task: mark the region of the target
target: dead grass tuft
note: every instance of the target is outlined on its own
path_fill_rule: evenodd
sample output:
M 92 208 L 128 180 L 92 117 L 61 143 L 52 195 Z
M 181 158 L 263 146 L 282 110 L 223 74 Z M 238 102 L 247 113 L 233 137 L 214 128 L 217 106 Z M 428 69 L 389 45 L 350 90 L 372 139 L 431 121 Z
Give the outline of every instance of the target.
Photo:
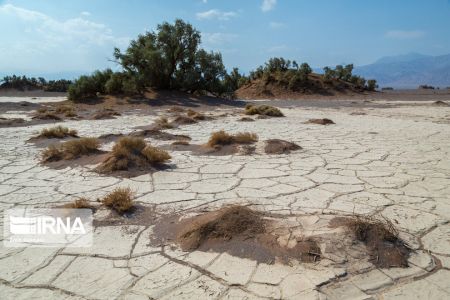
M 134 205 L 133 201 L 134 197 L 134 194 L 129 187 L 127 188 L 117 188 L 100 200 L 104 205 L 116 211 L 117 213 L 122 214 L 130 210 Z
M 118 116 L 122 115 L 118 112 L 111 109 L 105 109 L 103 110 L 98 112 L 94 114 L 92 118 L 96 120 L 103 119 L 110 119 L 116 117 L 114 116 Z
M 99 141 L 95 138 L 80 138 L 80 139 L 68 141 L 62 144 L 58 147 L 54 145 L 51 145 L 46 149 L 42 152 L 42 162 L 47 162 L 56 161 L 64 159 L 66 160 L 75 159 L 81 156 L 96 153 L 99 151 L 98 149 L 100 145 Z
M 77 199 L 73 202 L 64 205 L 64 208 L 78 209 L 82 209 L 86 208 L 89 209 L 93 209 L 94 207 L 90 204 L 89 199 L 83 197 Z
M 46 112 L 41 113 L 39 112 L 32 117 L 32 119 L 49 120 L 54 120 L 58 121 L 61 120 L 61 117 L 57 116 L 55 113 L 46 111 Z
M 143 138 L 136 137 L 122 137 L 115 144 L 109 157 L 99 166 L 98 171 L 102 173 L 109 173 L 114 171 L 127 170 L 133 168 L 144 168 L 162 163 L 170 159 L 170 155 L 165 151 L 149 145 L 147 145 Z
M 247 104 L 245 108 L 245 114 L 250 115 L 262 115 L 274 117 L 282 117 L 285 115 L 277 108 L 272 106 L 264 105 L 254 106 L 256 105 Z
M 249 144 L 258 141 L 258 136 L 254 133 L 247 132 L 239 133 L 232 135 L 227 133 L 223 130 L 217 132 L 213 132 L 210 137 L 207 144 L 209 147 L 213 147 L 219 145 L 221 146 L 226 145 L 235 144 L 233 143 L 240 144 Z
M 55 111 L 58 114 L 63 114 L 67 117 L 74 117 L 78 115 L 75 113 L 75 109 L 73 106 L 67 105 L 61 105 L 57 107 Z
M 77 131 L 75 130 L 71 130 L 66 127 L 60 126 L 55 126 L 57 127 L 48 128 L 44 128 L 41 132 L 37 137 L 38 138 L 57 138 L 59 139 L 67 137 L 77 137 Z
M 172 145 L 182 145 L 186 146 L 189 145 L 189 141 L 185 140 L 180 140 L 173 142 Z
M 261 214 L 246 207 L 242 206 L 232 206 L 221 209 L 215 214 L 206 214 L 197 218 L 196 221 L 191 223 L 182 230 L 178 236 L 178 240 L 183 250 L 192 250 L 196 249 L 206 241 L 212 239 L 229 240 L 238 235 L 247 235 L 252 236 L 265 232 L 265 225 Z
M 196 120 L 188 116 L 181 115 L 177 115 L 179 116 L 176 116 L 172 123 L 178 125 L 186 125 L 198 123 Z
M 173 125 L 169 123 L 168 118 L 164 116 L 162 116 L 157 119 L 156 119 L 154 123 L 158 129 L 170 129 L 175 127 Z
M 378 267 L 384 268 L 397 267 L 408 267 L 408 260 L 410 252 L 410 249 L 404 241 L 399 238 L 398 232 L 392 222 L 382 216 L 378 217 L 370 216 L 354 216 L 348 223 L 348 227 L 354 232 L 356 239 L 365 243 L 370 253 L 371 257 L 372 263 Z
M 252 118 L 248 117 L 243 117 L 241 118 L 237 121 L 244 122 L 251 122 L 256 121 Z

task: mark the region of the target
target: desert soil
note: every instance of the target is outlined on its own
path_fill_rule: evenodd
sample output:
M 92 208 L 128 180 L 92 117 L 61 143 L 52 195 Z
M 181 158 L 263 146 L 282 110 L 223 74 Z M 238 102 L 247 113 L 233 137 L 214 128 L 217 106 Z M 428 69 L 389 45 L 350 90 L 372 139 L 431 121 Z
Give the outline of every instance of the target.
M 112 215 L 102 207 L 95 212 L 94 246 L 87 248 L 8 248 L 0 245 L 0 298 L 6 299 L 446 299 L 450 297 L 450 106 L 433 105 L 436 100 L 450 101 L 450 96 L 393 96 L 391 100 L 384 94 L 370 99 L 283 101 L 269 103 L 279 106 L 286 117 L 280 118 L 257 119 L 253 122 L 239 122 L 243 109 L 232 106 L 201 106 L 201 110 L 211 110 L 217 119 L 165 130 L 170 133 L 190 136 L 192 144 L 206 144 L 211 132 L 223 129 L 231 133 L 250 131 L 258 134 L 255 153 L 248 155 L 194 155 L 189 151 L 170 151 L 172 158 L 169 168 L 131 178 L 102 176 L 92 171 L 95 164 L 54 169 L 39 164 L 39 154 L 42 148 L 25 141 L 50 124 L 40 124 L 0 128 L 0 207 L 2 211 L 15 207 L 57 207 L 84 196 L 94 201 L 118 187 L 131 187 L 136 193 L 136 202 L 144 213 L 136 220 Z M 225 252 L 203 251 L 184 252 L 177 244 L 156 244 L 151 241 L 158 216 L 175 215 L 186 217 L 217 209 L 230 204 L 248 205 L 252 209 L 271 214 L 276 225 L 279 244 L 291 248 L 304 239 L 315 239 L 323 255 L 314 262 L 265 263 L 254 259 L 235 256 Z M 330 226 L 335 218 L 356 214 L 379 214 L 392 221 L 400 232 L 400 236 L 414 250 L 408 260 L 408 268 L 376 268 L 364 254 L 364 245 L 351 239 L 343 227 Z M 59 124 L 78 130 L 79 136 L 99 136 L 105 134 L 130 133 L 140 126 L 148 126 L 160 115 L 166 115 L 167 105 L 153 106 L 150 113 L 124 109 L 121 116 L 104 120 L 67 120 Z M 298 144 L 301 148 L 288 154 L 270 155 L 264 153 L 264 140 L 281 139 Z M 27 119 L 32 111 L 11 105 L 14 110 L 3 109 L 2 114 Z M 336 123 L 328 125 L 306 124 L 307 119 L 329 118 Z M 171 142 L 146 137 L 147 141 L 156 146 L 168 146 Z M 113 143 L 104 143 L 101 150 L 110 150 Z M 3 241 L 3 213 L 0 232 Z

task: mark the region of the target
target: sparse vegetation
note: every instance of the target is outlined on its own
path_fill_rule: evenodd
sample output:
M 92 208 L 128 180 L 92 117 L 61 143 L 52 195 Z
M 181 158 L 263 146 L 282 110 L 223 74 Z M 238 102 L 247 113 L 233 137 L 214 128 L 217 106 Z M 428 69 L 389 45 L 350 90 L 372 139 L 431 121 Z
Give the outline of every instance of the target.
M 257 115 L 255 114 L 276 117 L 282 117 L 284 116 L 282 112 L 277 108 L 272 106 L 264 105 L 258 105 L 260 106 L 252 105 L 246 105 L 245 110 L 245 114 L 250 115 Z
M 175 127 L 171 124 L 169 122 L 168 118 L 164 116 L 162 116 L 155 120 L 155 124 L 158 129 L 170 129 Z
M 48 162 L 62 160 L 62 159 L 69 160 L 77 158 L 81 156 L 96 153 L 99 151 L 98 149 L 100 145 L 98 140 L 95 138 L 82 138 L 78 139 L 65 142 L 58 146 L 52 145 L 43 151 L 42 156 L 42 162 Z
M 129 187 L 127 188 L 117 188 L 100 200 L 104 205 L 116 211 L 117 213 L 122 214 L 130 210 L 134 206 L 133 200 L 135 195 Z
M 381 216 L 380 217 L 368 216 L 356 216 L 349 221 L 348 223 L 349 228 L 354 232 L 356 239 L 365 243 L 369 249 L 373 263 L 378 267 L 384 268 L 395 267 L 407 267 L 410 250 L 406 243 L 399 238 L 398 232 L 393 224 L 387 219 Z
M 61 105 L 56 107 L 55 113 L 59 114 L 63 114 L 67 117 L 74 117 L 76 116 L 75 109 L 73 106 L 67 105 Z
M 99 166 L 98 171 L 104 173 L 106 173 L 123 170 L 128 170 L 134 168 L 142 169 L 150 166 L 154 166 L 165 162 L 172 157 L 165 151 L 149 145 L 142 138 L 134 137 L 122 137 L 114 145 L 109 157 Z
M 44 128 L 37 137 L 38 138 L 56 138 L 61 139 L 67 137 L 77 137 L 77 131 L 75 130 L 68 129 L 67 127 L 57 126 L 56 127 L 48 128 Z
M 58 115 L 52 112 L 42 110 L 40 111 L 38 110 L 36 114 L 32 117 L 33 119 L 48 120 L 53 120 L 58 121 L 63 120 Z
M 89 209 L 93 209 L 93 206 L 90 204 L 89 199 L 82 197 L 83 198 L 79 198 L 72 202 L 65 205 L 64 206 L 65 208 L 78 209 L 85 209 L 83 208 Z
M 112 109 L 103 109 L 103 110 L 96 113 L 91 117 L 96 120 L 105 119 L 110 119 L 116 117 L 114 116 L 118 116 L 122 115 L 118 112 Z
M 422 89 L 429 89 L 433 90 L 436 88 L 434 86 L 428 85 L 421 85 L 417 88 Z
M 248 144 L 253 143 L 258 141 L 258 136 L 254 133 L 245 132 L 232 135 L 227 133 L 223 130 L 220 131 L 212 133 L 209 140 L 208 141 L 207 145 L 210 147 L 220 146 L 234 144 L 234 143 L 239 144 Z
M 14 75 L 3 77 L 0 81 L 0 89 L 15 89 L 23 91 L 26 90 L 33 90 L 40 89 L 45 91 L 54 92 L 66 92 L 71 82 L 70 80 L 63 80 L 65 79 L 57 80 L 52 80 L 48 81 L 41 77 L 37 78 L 33 77 L 19 76 Z

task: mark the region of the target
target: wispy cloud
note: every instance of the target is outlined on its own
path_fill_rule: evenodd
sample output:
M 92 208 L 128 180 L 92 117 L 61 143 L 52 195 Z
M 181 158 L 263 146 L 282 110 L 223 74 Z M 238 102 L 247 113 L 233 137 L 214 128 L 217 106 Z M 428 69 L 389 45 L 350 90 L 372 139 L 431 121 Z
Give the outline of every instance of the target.
M 4 59 L 0 60 L 0 69 L 17 69 L 30 70 L 34 69 L 59 71 L 64 70 L 71 70 L 90 69 L 94 67 L 103 66 L 107 63 L 107 58 L 111 56 L 113 46 L 124 47 L 129 41 L 129 37 L 116 37 L 107 25 L 86 19 L 87 13 L 81 13 L 79 17 L 64 19 L 58 19 L 38 11 L 27 9 L 10 4 L 0 5 L 0 24 L 11 24 L 12 32 L 2 33 L 2 41 L 9 46 L 0 49 L 0 56 Z M 14 59 L 10 60 L 15 57 L 20 57 L 20 60 Z
M 261 7 L 261 9 L 263 12 L 267 12 L 271 10 L 276 6 L 277 2 L 277 0 L 263 0 Z
M 224 44 L 229 43 L 236 39 L 238 36 L 237 34 L 227 33 L 216 32 L 214 33 L 203 33 L 202 36 L 203 41 L 207 44 L 212 45 L 220 45 Z
M 425 34 L 425 32 L 421 30 L 390 30 L 385 33 L 385 37 L 395 39 L 417 39 L 423 37 Z
M 278 29 L 286 27 L 286 24 L 281 22 L 270 22 L 269 25 L 270 28 L 274 29 Z
M 202 20 L 210 20 L 214 19 L 219 20 L 228 20 L 238 15 L 237 13 L 232 11 L 226 12 L 216 9 L 212 9 L 207 11 L 202 12 L 198 12 L 196 15 L 197 19 Z
M 91 13 L 87 11 L 83 11 L 82 13 L 81 11 L 81 15 L 85 17 L 87 17 L 91 16 Z
M 272 53 L 280 53 L 284 51 L 286 51 L 290 49 L 287 45 L 283 44 L 282 45 L 278 45 L 271 47 L 267 49 L 267 52 Z

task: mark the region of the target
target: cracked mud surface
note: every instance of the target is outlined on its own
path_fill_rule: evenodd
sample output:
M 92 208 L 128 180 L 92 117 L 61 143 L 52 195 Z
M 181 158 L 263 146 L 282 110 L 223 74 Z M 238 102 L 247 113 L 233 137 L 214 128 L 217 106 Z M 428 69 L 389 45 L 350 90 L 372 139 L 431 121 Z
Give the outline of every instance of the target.
M 231 133 L 247 131 L 255 132 L 260 138 L 253 155 L 201 156 L 193 155 L 188 151 L 170 151 L 172 158 L 168 169 L 132 178 L 103 177 L 92 171 L 96 166 L 87 165 L 54 170 L 39 164 L 38 156 L 41 149 L 26 141 L 47 125 L 0 128 L 0 210 L 23 206 L 46 207 L 60 206 L 83 196 L 93 199 L 103 196 L 117 187 L 131 187 L 137 194 L 136 201 L 140 206 L 149 207 L 157 214 L 174 213 L 185 214 L 216 209 L 229 204 L 249 205 L 254 209 L 278 215 L 282 228 L 280 243 L 289 244 L 300 235 L 321 237 L 319 244 L 324 254 L 319 261 L 311 263 L 266 264 L 221 253 L 195 251 L 186 253 L 171 245 L 153 246 L 149 243 L 154 226 L 144 222 L 116 225 L 105 223 L 95 229 L 93 248 L 6 248 L 0 245 L 0 294 L 2 299 L 288 299 L 443 299 L 450 298 L 450 130 L 446 120 L 450 120 L 450 108 L 433 106 L 412 106 L 359 108 L 282 108 L 285 118 L 260 119 L 253 122 L 236 122 L 242 115 L 234 115 L 164 131 L 169 133 L 191 136 L 193 144 L 204 144 L 212 132 L 223 129 Z M 340 243 L 331 243 L 327 236 L 339 236 L 339 232 L 327 226 L 335 216 L 346 216 L 354 214 L 380 213 L 396 225 L 401 237 L 414 249 L 407 268 L 377 269 L 366 258 L 357 256 L 361 244 L 350 244 L 343 238 Z M 64 126 L 78 130 L 80 136 L 96 136 L 132 132 L 136 126 L 149 126 L 158 116 L 124 114 L 116 119 L 71 121 L 64 122 Z M 263 154 L 264 140 L 275 138 L 297 143 L 302 149 L 279 155 Z M 337 124 L 321 126 L 303 123 L 311 118 L 330 118 Z M 110 212 L 99 208 L 95 215 L 96 220 L 105 220 Z M 147 141 L 156 146 L 170 145 L 171 141 L 156 140 L 149 137 Z M 113 143 L 105 143 L 101 149 L 110 150 Z M 223 109 L 216 112 L 222 114 L 230 111 Z

